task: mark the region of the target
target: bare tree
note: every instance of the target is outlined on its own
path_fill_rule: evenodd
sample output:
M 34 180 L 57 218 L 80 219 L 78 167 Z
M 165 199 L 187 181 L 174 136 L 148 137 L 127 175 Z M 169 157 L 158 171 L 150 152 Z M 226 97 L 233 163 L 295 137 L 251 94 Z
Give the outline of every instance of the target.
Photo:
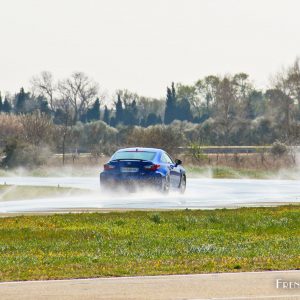
M 299 63 L 300 61 L 298 57 L 293 64 L 287 68 L 283 68 L 281 71 L 277 72 L 273 78 L 271 78 L 271 84 L 272 88 L 275 88 L 280 90 L 287 95 L 295 100 L 300 106 L 300 67 Z
M 55 109 L 55 93 L 57 90 L 57 85 L 54 81 L 52 73 L 51 73 L 47 71 L 43 71 L 40 75 L 36 76 L 35 76 L 31 79 L 31 83 L 33 88 L 33 90 L 37 90 L 39 94 L 45 97 L 48 101 L 51 110 L 54 111 Z
M 71 137 L 72 131 L 73 122 L 72 117 L 66 106 L 62 117 L 61 124 L 56 126 L 56 133 L 57 137 L 56 140 L 58 148 L 60 148 L 62 155 L 62 160 L 63 166 L 65 163 L 65 156 L 67 148 L 68 143 Z
M 293 99 L 281 90 L 279 89 L 271 89 L 266 91 L 266 96 L 269 101 L 269 112 L 276 120 L 279 125 L 280 123 L 280 131 L 282 132 L 283 136 L 282 136 L 287 143 L 290 138 L 291 132 L 291 125 L 293 122 L 293 110 L 294 112 L 293 105 L 294 107 Z
M 141 98 L 140 96 L 137 102 L 138 110 L 138 118 L 141 119 L 146 119 L 150 113 L 153 113 L 161 117 L 162 118 L 164 114 L 165 106 L 165 102 L 166 101 L 153 98 L 149 98 L 145 97 L 142 96 Z
M 22 125 L 24 137 L 25 141 L 36 146 L 39 146 L 43 144 L 49 144 L 52 142 L 53 132 L 54 126 L 52 120 L 46 114 L 36 111 L 31 114 L 20 115 L 20 122 Z
M 275 77 L 271 80 L 272 88 L 267 91 L 266 94 L 269 100 L 270 105 L 269 109 L 279 122 L 283 124 L 282 128 L 284 135 L 285 141 L 289 143 L 291 139 L 294 139 L 293 132 L 293 128 L 295 124 L 295 116 L 300 113 L 300 72 L 299 59 L 297 58 L 294 63 L 294 64 L 287 68 L 288 69 L 283 69 L 275 75 Z
M 254 89 L 252 84 L 249 80 L 249 75 L 245 73 L 238 73 L 234 75 L 232 79 L 232 83 L 236 100 L 236 104 L 237 108 L 239 111 L 239 115 L 240 119 L 249 119 L 254 118 L 254 116 L 253 97 L 250 96 Z
M 224 142 L 227 146 L 229 142 L 229 135 L 234 125 L 236 111 L 236 97 L 234 89 L 231 78 L 225 77 L 219 82 L 218 89 L 216 95 L 216 121 L 221 132 L 224 137 Z
M 126 89 L 117 89 L 115 93 L 115 99 L 119 95 L 124 103 L 128 103 L 129 104 L 133 102 L 135 100 L 137 103 L 139 100 L 139 95 L 136 93 L 130 91 Z
M 238 73 L 233 76 L 232 82 L 235 89 L 235 92 L 238 100 L 242 102 L 249 94 L 252 89 L 252 86 L 250 82 L 249 81 L 249 75 L 245 73 Z
M 195 86 L 200 97 L 195 97 L 196 101 L 192 102 L 192 105 L 199 108 L 202 103 L 205 103 L 206 109 L 206 114 L 210 114 L 211 109 L 212 105 L 216 103 L 216 100 L 218 87 L 220 83 L 220 78 L 216 76 L 212 75 L 208 76 L 207 76 L 203 79 L 196 82 Z
M 286 81 L 290 88 L 290 95 L 294 101 L 298 104 L 298 113 L 300 113 L 300 59 L 298 58 L 297 58 L 294 63 L 289 69 L 288 71 L 288 75 Z
M 86 112 L 87 109 L 94 100 L 98 93 L 98 84 L 88 77 L 88 76 L 81 72 L 74 72 L 71 77 L 63 80 L 58 83 L 58 88 L 60 95 L 63 100 L 68 102 L 73 109 L 73 121 L 74 123 L 79 119 L 82 114 Z

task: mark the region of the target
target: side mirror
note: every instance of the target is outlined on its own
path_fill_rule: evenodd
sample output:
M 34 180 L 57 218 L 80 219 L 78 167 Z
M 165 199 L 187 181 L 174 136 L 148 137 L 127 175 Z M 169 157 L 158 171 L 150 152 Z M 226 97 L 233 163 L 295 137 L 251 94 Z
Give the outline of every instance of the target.
M 183 164 L 182 163 L 182 161 L 178 159 L 176 159 L 175 162 L 176 166 Z

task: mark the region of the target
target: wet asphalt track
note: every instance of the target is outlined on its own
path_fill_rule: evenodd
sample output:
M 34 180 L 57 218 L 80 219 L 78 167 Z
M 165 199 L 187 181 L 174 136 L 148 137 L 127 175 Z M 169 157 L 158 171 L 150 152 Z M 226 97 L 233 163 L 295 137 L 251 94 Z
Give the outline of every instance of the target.
M 144 191 L 132 194 L 104 194 L 99 187 L 99 179 L 96 177 L 58 177 L 54 178 L 30 177 L 0 177 L 0 184 L 16 185 L 49 186 L 74 187 L 86 189 L 87 193 L 84 195 L 59 198 L 49 198 L 29 200 L 7 201 L 0 202 L 0 213 L 44 212 L 63 211 L 68 211 L 84 209 L 183 209 L 187 208 L 194 209 L 198 208 L 201 209 L 228 208 L 244 206 L 255 206 L 278 205 L 286 203 L 300 203 L 300 180 L 259 180 L 225 179 L 189 179 L 187 189 L 185 195 L 181 195 L 176 192 L 172 192 L 167 196 L 151 191 Z

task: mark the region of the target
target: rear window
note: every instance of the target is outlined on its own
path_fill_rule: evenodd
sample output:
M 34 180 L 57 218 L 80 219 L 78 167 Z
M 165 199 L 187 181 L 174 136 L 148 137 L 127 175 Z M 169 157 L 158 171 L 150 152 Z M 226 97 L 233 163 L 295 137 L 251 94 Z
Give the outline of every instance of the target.
M 134 151 L 123 151 L 121 152 L 116 152 L 113 156 L 111 160 L 126 159 L 130 159 L 147 160 L 153 160 L 156 154 L 155 152 Z

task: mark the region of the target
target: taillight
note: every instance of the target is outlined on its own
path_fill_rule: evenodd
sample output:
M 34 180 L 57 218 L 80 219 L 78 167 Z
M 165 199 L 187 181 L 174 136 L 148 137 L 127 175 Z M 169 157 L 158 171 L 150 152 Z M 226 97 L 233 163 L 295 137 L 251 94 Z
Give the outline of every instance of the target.
M 161 166 L 157 164 L 153 164 L 153 165 L 146 166 L 143 168 L 149 171 L 155 171 L 159 169 L 160 167 Z
M 104 170 L 107 171 L 114 169 L 116 167 L 114 165 L 106 164 L 104 164 Z

